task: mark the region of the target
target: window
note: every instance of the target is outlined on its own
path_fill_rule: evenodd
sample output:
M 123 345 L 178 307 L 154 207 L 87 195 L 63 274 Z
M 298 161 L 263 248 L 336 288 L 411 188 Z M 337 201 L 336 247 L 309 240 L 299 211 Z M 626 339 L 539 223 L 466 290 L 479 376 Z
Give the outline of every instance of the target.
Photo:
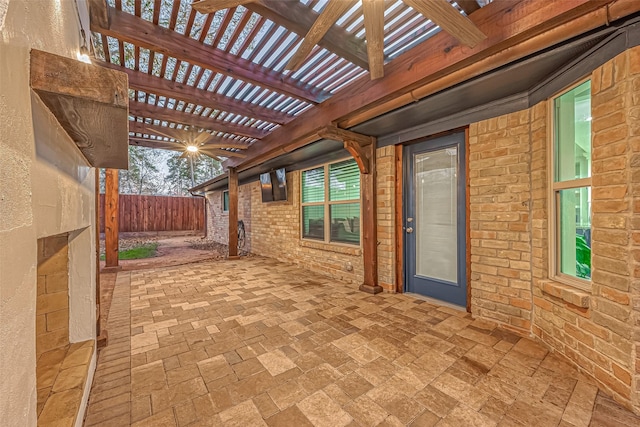
M 587 80 L 553 99 L 553 137 L 552 162 L 553 166 L 552 181 L 552 216 L 551 227 L 552 233 L 551 268 L 552 276 L 580 287 L 587 288 L 591 279 L 591 82 Z
M 302 204 L 302 238 L 327 242 L 335 242 L 360 245 L 360 172 L 356 162 L 352 159 L 343 161 L 334 163 L 303 171 L 301 175 Z
M 222 211 L 224 212 L 228 212 L 229 208 L 229 194 L 228 190 L 222 193 Z

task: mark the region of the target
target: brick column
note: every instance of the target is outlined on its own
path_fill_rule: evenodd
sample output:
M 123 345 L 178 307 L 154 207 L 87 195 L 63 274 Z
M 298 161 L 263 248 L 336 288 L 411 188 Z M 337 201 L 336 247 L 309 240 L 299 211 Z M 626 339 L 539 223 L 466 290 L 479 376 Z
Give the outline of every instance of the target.
M 600 354 L 600 359 L 594 365 L 593 374 L 603 387 L 619 401 L 633 407 L 640 414 L 640 403 L 638 399 L 639 375 L 637 354 L 640 337 L 638 333 L 640 300 L 640 219 L 640 151 L 640 47 L 619 55 L 592 73 L 592 246 L 592 272 L 591 321 L 603 331 L 602 336 L 595 338 L 595 351 Z
M 469 155 L 471 259 L 471 308 L 474 316 L 484 317 L 500 322 L 506 327 L 528 334 L 531 327 L 531 313 L 532 309 L 531 292 L 530 189 L 531 146 L 530 141 L 530 109 L 471 124 L 469 132 Z

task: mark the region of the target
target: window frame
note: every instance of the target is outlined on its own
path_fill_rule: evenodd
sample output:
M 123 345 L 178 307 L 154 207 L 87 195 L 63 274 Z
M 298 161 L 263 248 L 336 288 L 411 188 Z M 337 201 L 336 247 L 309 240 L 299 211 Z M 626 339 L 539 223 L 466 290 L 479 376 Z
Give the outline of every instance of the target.
M 549 279 L 586 291 L 591 291 L 593 277 L 589 279 L 578 278 L 562 272 L 559 270 L 561 250 L 561 238 L 557 235 L 560 231 L 560 191 L 589 187 L 592 191 L 592 177 L 574 179 L 555 182 L 556 162 L 555 150 L 556 146 L 556 139 L 555 100 L 590 80 L 592 77 L 588 76 L 552 95 L 548 100 L 548 123 L 547 138 L 549 142 L 547 146 L 548 152 L 547 158 L 548 202 L 548 243 Z M 591 131 L 590 140 L 593 148 L 593 131 Z M 592 219 L 592 202 L 589 209 L 589 215 Z M 593 251 L 591 255 L 593 261 Z
M 228 205 L 226 210 L 225 208 L 225 193 L 227 196 L 227 201 L 229 200 L 228 198 L 229 190 L 223 190 L 221 196 L 221 210 L 223 213 L 227 213 L 229 212 Z
M 300 239 L 304 241 L 313 242 L 324 244 L 337 245 L 353 248 L 360 248 L 362 245 L 362 187 L 358 199 L 354 199 L 335 201 L 330 201 L 330 182 L 329 177 L 330 169 L 330 165 L 340 163 L 349 160 L 355 160 L 351 157 L 345 157 L 332 161 L 306 168 L 300 170 L 299 183 L 300 181 L 299 195 L 300 199 Z M 355 203 L 359 203 L 359 218 L 360 222 L 359 233 L 359 240 L 358 244 L 331 240 L 331 225 L 330 210 L 332 205 L 349 204 Z M 303 202 L 303 180 L 304 172 L 320 168 L 324 168 L 324 202 Z M 324 206 L 324 239 L 322 240 L 304 236 L 304 218 L 303 211 L 306 206 Z M 362 183 L 362 173 L 359 172 L 360 186 Z

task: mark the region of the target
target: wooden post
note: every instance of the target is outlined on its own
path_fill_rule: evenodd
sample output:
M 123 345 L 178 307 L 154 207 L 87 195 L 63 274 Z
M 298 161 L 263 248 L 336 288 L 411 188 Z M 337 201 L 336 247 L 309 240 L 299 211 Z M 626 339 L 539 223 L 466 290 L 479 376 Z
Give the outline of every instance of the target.
M 371 143 L 362 149 L 368 158 L 369 167 L 367 173 L 361 173 L 362 226 L 363 251 L 364 267 L 364 280 L 358 289 L 372 294 L 376 294 L 383 291 L 382 287 L 378 285 L 377 240 L 376 178 L 375 151 L 375 144 Z
M 238 259 L 238 180 L 238 176 L 236 168 L 228 168 L 229 194 L 228 226 L 228 259 Z
M 105 255 L 107 268 L 118 268 L 118 240 L 119 226 L 118 222 L 119 212 L 118 206 L 119 202 L 118 175 L 118 170 L 114 169 L 105 169 Z

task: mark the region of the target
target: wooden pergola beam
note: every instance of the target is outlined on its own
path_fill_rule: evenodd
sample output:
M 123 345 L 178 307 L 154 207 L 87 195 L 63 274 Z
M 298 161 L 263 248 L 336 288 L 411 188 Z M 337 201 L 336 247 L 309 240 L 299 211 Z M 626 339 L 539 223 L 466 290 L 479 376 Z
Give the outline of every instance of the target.
M 373 81 L 384 76 L 384 13 L 385 7 L 384 0 L 364 0 L 362 3 L 367 44 L 367 52 L 368 52 L 370 76 Z
M 233 8 L 251 1 L 252 0 L 197 0 L 191 3 L 191 7 L 195 10 L 203 14 L 214 13 L 220 10 L 229 8 Z
M 511 2 L 493 2 L 473 13 L 470 18 L 488 37 L 472 50 L 462 46 L 449 34 L 441 32 L 386 65 L 383 79 L 371 81 L 368 76 L 363 76 L 325 102 L 307 110 L 286 126 L 279 128 L 247 150 L 248 160 L 243 162 L 229 161 L 224 165 L 237 167 L 240 171 L 280 155 L 292 146 L 300 147 L 318 140 L 313 138 L 314 131 L 329 123 L 343 123 L 372 111 L 379 115 L 399 106 L 392 100 L 402 98 L 411 98 L 412 91 L 428 85 L 430 90 L 420 93 L 423 97 L 465 80 L 521 58 L 605 24 L 607 19 L 618 19 L 640 10 L 640 2 L 632 0 L 567 0 L 560 2 L 549 2 L 538 0 L 524 0 L 515 4 Z M 349 126 L 353 126 L 373 116 L 349 122 Z M 385 111 L 375 108 L 387 104 Z M 454 74 L 457 80 L 453 81 L 449 76 Z M 499 55 L 499 60 L 491 60 Z
M 189 133 L 185 130 L 184 130 L 168 128 L 165 126 L 149 124 L 135 121 L 129 121 L 129 131 L 134 133 L 151 134 L 165 138 L 166 136 L 163 132 L 169 129 L 173 131 L 184 132 L 185 138 Z M 210 138 L 206 140 L 204 145 L 211 148 L 226 148 L 247 149 L 249 145 L 243 142 L 231 140 L 210 135 Z
M 278 0 L 263 0 L 246 4 L 245 7 L 252 11 L 301 36 L 306 35 L 316 20 L 319 14 L 299 2 L 289 2 Z M 365 43 L 346 31 L 341 26 L 333 25 L 318 43 L 318 45 L 364 69 L 369 69 L 366 47 Z
M 334 26 L 339 17 L 343 15 L 353 4 L 354 0 L 343 0 L 339 1 L 329 1 L 325 6 L 305 36 L 286 66 L 287 70 L 298 70 L 302 64 L 306 59 L 312 50 L 320 41 L 329 29 Z
M 258 14 L 282 27 L 303 37 L 309 32 L 319 16 L 313 9 L 298 2 L 277 0 L 202 0 L 192 3 L 192 7 L 202 13 L 214 13 L 219 10 L 242 5 L 251 11 Z M 324 37 L 318 41 L 318 45 L 364 69 L 369 67 L 366 50 L 364 42 L 337 25 L 333 25 L 328 30 Z
M 148 138 L 130 137 L 128 142 L 132 145 L 156 149 L 162 149 L 174 151 L 186 151 L 186 146 L 182 144 L 172 142 L 155 140 Z M 246 158 L 246 156 L 243 152 L 225 150 L 214 146 L 205 145 L 200 147 L 201 152 L 210 156 L 234 157 L 241 158 Z
M 97 65 L 124 72 L 128 75 L 129 88 L 148 93 L 159 95 L 197 105 L 244 116 L 277 124 L 285 124 L 293 120 L 295 116 L 260 106 L 252 103 L 239 100 L 196 87 L 137 71 L 112 63 L 101 61 L 94 61 Z
M 110 20 L 109 25 L 105 26 L 103 20 L 94 19 L 92 13 L 91 30 L 107 36 L 113 37 L 156 52 L 247 82 L 283 94 L 315 104 L 324 101 L 330 94 L 317 90 L 313 90 L 306 85 L 291 78 L 278 74 L 267 68 L 221 50 L 209 47 L 200 42 L 126 12 L 109 7 L 108 12 Z
M 129 141 L 130 145 L 131 145 L 149 148 L 160 149 L 175 151 L 184 151 L 185 147 L 181 144 L 173 142 L 156 140 L 145 138 L 134 137 L 130 136 Z
M 118 258 L 119 256 L 118 246 L 119 242 L 119 197 L 118 170 L 114 169 L 105 169 L 105 267 L 112 269 L 117 269 L 119 264 Z
M 208 117 L 184 112 L 156 106 L 137 101 L 130 101 L 129 106 L 129 114 L 133 116 L 156 119 L 213 130 L 252 138 L 261 139 L 267 135 L 266 131 L 253 127 L 245 126 L 213 119 Z
M 487 37 L 472 21 L 460 14 L 458 10 L 447 0 L 402 0 L 408 5 L 425 16 L 462 43 L 470 47 L 474 47 Z
M 456 0 L 456 2 L 460 7 L 467 15 L 467 16 L 479 9 L 480 9 L 480 6 L 476 0 Z
M 228 173 L 229 202 L 228 215 L 228 259 L 238 259 L 238 174 L 236 168 L 229 168 Z

